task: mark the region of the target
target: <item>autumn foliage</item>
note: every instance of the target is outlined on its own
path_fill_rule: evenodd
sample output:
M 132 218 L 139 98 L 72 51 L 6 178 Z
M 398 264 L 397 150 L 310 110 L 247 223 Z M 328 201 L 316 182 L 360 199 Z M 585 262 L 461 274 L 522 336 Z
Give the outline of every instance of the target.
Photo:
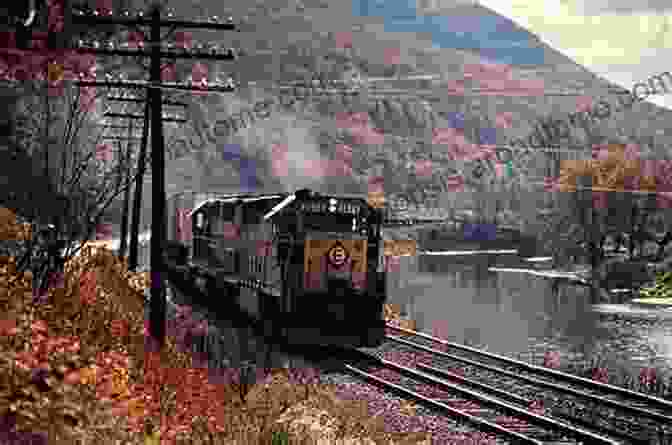
M 403 435 L 387 433 L 383 424 L 363 411 L 358 404 L 339 400 L 332 389 L 320 383 L 319 372 L 309 369 L 257 370 L 256 383 L 248 391 L 237 368 L 209 369 L 200 358 L 190 355 L 186 344 L 191 336 L 199 334 L 204 328 L 189 321 L 187 308 L 178 309 L 179 315 L 168 324 L 166 346 L 156 353 L 145 348 L 148 325 L 144 317 L 144 290 L 150 285 L 148 274 L 130 273 L 123 262 L 104 249 L 85 248 L 82 254 L 67 262 L 62 287 L 49 289 L 45 303 L 33 303 L 30 272 L 18 275 L 14 257 L 0 257 L 0 391 L 0 435 L 18 440 L 40 440 L 46 444 L 67 444 L 164 443 L 173 444 L 212 443 L 269 444 L 281 433 L 293 443 L 301 443 L 308 435 L 321 434 L 333 443 L 365 444 L 374 443 L 428 443 L 425 434 Z M 318 424 L 307 430 L 304 424 L 314 417 L 316 412 L 321 412 Z M 320 430 L 322 414 L 329 416 L 329 428 Z M 17 228 L 3 228 L 4 233 L 15 233 Z
M 666 171 L 667 161 L 659 161 L 639 159 L 638 155 L 628 150 L 628 146 L 621 144 L 609 144 L 595 151 L 594 159 L 582 160 L 570 160 L 562 161 L 560 177 L 556 180 L 561 191 L 576 191 L 576 182 L 579 177 L 588 176 L 592 178 L 592 189 L 596 191 L 624 191 L 629 190 L 654 191 L 661 191 L 668 182 Z

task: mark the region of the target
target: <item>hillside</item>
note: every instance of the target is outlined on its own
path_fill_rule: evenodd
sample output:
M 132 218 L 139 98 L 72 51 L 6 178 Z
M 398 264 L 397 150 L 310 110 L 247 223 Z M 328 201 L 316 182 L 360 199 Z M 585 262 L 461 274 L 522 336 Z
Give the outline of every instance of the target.
M 543 86 L 543 95 L 536 93 L 500 95 L 469 93 L 469 88 L 479 88 L 473 76 L 465 80 L 465 72 L 489 60 L 477 51 L 437 48 L 421 33 L 391 32 L 375 17 L 353 17 L 351 2 L 322 1 L 321 6 L 305 0 L 302 11 L 281 2 L 264 2 L 250 15 L 244 32 L 220 39 L 223 43 L 244 49 L 249 54 L 234 64 L 210 66 L 211 70 L 231 70 L 244 86 L 235 94 L 186 97 L 192 103 L 189 112 L 193 127 L 185 129 L 185 154 L 169 162 L 167 180 L 170 189 L 230 190 L 241 188 L 240 169 L 255 172 L 251 185 L 260 189 L 292 188 L 306 185 L 327 190 L 365 190 L 368 175 L 383 175 L 388 196 L 403 196 L 413 204 L 432 203 L 438 197 L 441 203 L 470 200 L 471 193 L 457 194 L 446 192 L 445 176 L 470 169 L 474 165 L 458 165 L 447 158 L 445 147 L 428 144 L 432 128 L 447 127 L 450 113 L 465 113 L 465 137 L 478 144 L 478 128 L 492 127 L 498 113 L 511 112 L 513 118 L 511 128 L 496 130 L 496 142 L 503 145 L 510 139 L 528 135 L 537 119 L 552 116 L 562 119 L 577 108 L 577 93 L 617 103 L 609 94 L 615 87 L 542 43 L 538 38 L 486 8 L 479 6 L 459 6 L 446 8 L 444 14 L 472 16 L 477 24 L 481 18 L 495 16 L 514 31 L 526 35 L 530 45 L 543 49 L 543 64 L 510 66 L 510 78 L 520 83 L 526 81 Z M 386 65 L 383 54 L 387 47 L 400 47 L 399 75 L 432 74 L 441 78 L 436 81 L 389 80 L 383 87 L 404 91 L 402 97 L 380 94 L 353 100 L 337 98 L 314 100 L 312 107 L 274 107 L 270 117 L 256 122 L 232 136 L 215 137 L 212 126 L 216 120 L 253 107 L 254 102 L 269 97 L 278 102 L 279 93 L 270 87 L 272 82 L 289 83 L 319 70 L 331 79 L 347 78 L 355 70 L 365 77 L 393 76 L 396 68 Z M 672 112 L 647 103 L 641 103 L 596 125 L 589 135 L 584 129 L 574 129 L 567 145 L 583 145 L 603 140 L 624 140 L 654 145 L 660 156 L 671 138 L 666 126 Z M 378 146 L 357 145 L 350 136 L 336 127 L 334 115 L 339 112 L 367 112 L 370 123 L 386 133 L 385 144 Z M 325 175 L 305 166 L 305 160 L 314 166 L 335 157 L 335 146 L 341 142 L 353 145 L 353 175 L 346 178 Z M 518 154 L 514 178 L 507 180 L 529 190 L 528 182 L 547 175 L 542 157 Z M 290 174 L 272 177 L 272 144 L 286 144 L 289 148 Z M 467 183 L 467 189 L 477 192 L 477 199 L 490 200 L 495 191 L 511 196 L 503 186 L 492 185 L 491 175 L 479 183 Z M 202 1 L 199 8 L 209 13 L 241 17 L 251 13 L 244 4 L 226 10 L 221 6 Z M 415 175 L 415 162 L 432 151 L 444 156 L 433 159 L 431 173 L 425 177 Z M 352 50 L 335 48 L 334 33 L 353 29 Z M 241 159 L 234 162 L 223 159 L 223 147 L 228 144 L 241 146 Z M 448 94 L 448 87 L 462 80 L 467 95 Z M 534 209 L 544 200 L 540 193 L 533 199 L 515 198 Z M 175 5 L 177 15 L 194 16 L 196 8 Z M 204 32 L 193 36 L 194 40 L 209 40 L 214 37 Z M 423 144 L 402 139 L 410 135 L 426 139 Z M 178 75 L 188 75 L 189 66 L 178 67 Z M 286 49 L 286 55 L 277 56 L 279 49 Z

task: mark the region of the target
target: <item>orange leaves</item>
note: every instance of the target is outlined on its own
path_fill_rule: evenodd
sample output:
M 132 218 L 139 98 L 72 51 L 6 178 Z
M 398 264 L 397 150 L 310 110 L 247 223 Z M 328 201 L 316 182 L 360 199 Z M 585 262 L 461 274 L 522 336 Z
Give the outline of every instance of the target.
M 97 357 L 96 366 L 90 368 L 79 370 L 78 375 L 80 383 L 90 384 L 94 384 L 96 388 L 96 395 L 102 400 L 111 400 L 126 396 L 130 393 L 129 382 L 129 360 L 126 354 L 115 352 L 100 352 Z M 75 380 L 74 374 L 70 379 Z
M 79 383 L 84 385 L 91 384 L 95 382 L 95 372 L 96 372 L 94 367 L 86 367 L 88 368 L 83 368 L 76 371 L 76 375 L 71 376 L 72 378 L 79 377 Z
M 632 190 L 636 189 L 652 191 L 656 191 L 656 164 L 660 161 L 652 161 L 639 159 L 639 155 L 636 148 L 620 144 L 611 144 L 597 147 L 594 152 L 593 159 L 583 160 L 573 160 L 561 161 L 561 171 L 558 183 L 561 191 L 576 191 L 576 180 L 580 177 L 591 177 L 592 181 L 591 187 L 595 190 L 610 191 Z

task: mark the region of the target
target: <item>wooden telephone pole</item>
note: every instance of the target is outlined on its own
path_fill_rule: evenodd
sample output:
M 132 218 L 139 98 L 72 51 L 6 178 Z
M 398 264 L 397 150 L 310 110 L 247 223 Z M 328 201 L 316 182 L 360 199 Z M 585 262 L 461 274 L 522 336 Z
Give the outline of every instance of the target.
M 214 30 L 237 30 L 236 26 L 231 23 L 207 23 L 191 22 L 171 19 L 165 21 L 161 19 L 161 7 L 156 3 L 151 9 L 150 17 L 125 18 L 95 15 L 74 15 L 72 19 L 73 23 L 94 26 L 101 24 L 110 24 L 136 27 L 149 26 L 150 37 L 149 41 L 150 51 L 109 48 L 101 48 L 102 44 L 89 48 L 78 48 L 79 51 L 110 55 L 150 57 L 150 82 L 114 82 L 80 81 L 80 85 L 93 86 L 102 85 L 126 88 L 131 87 L 148 89 L 147 102 L 144 116 L 143 141 L 138 163 L 143 163 L 148 129 L 151 124 L 152 138 L 152 219 L 151 258 L 150 262 L 151 274 L 150 331 L 157 347 L 162 347 L 165 341 L 166 300 L 165 285 L 165 267 L 163 259 L 163 250 L 165 246 L 166 233 L 165 155 L 162 119 L 162 88 L 208 91 L 232 92 L 236 89 L 231 82 L 224 86 L 211 86 L 197 87 L 161 82 L 161 58 L 196 58 L 214 60 L 236 60 L 235 54 L 230 49 L 224 53 L 210 52 L 175 53 L 162 51 L 161 42 L 167 38 L 160 35 L 161 28 L 170 28 L 171 32 L 177 28 L 207 29 Z M 137 215 L 139 201 L 135 200 L 132 231 L 138 231 L 139 219 Z M 138 175 L 136 181 L 136 198 L 138 194 L 138 181 L 142 181 L 142 176 Z M 141 172 L 145 165 L 139 165 Z M 133 244 L 130 252 L 133 254 Z

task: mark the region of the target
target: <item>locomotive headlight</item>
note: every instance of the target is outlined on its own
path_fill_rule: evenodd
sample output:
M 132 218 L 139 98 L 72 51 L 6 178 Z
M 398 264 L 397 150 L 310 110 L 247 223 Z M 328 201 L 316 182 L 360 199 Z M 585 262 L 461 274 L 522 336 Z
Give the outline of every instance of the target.
M 334 212 L 336 211 L 337 201 L 337 200 L 333 198 L 329 200 L 329 211 L 333 213 Z

